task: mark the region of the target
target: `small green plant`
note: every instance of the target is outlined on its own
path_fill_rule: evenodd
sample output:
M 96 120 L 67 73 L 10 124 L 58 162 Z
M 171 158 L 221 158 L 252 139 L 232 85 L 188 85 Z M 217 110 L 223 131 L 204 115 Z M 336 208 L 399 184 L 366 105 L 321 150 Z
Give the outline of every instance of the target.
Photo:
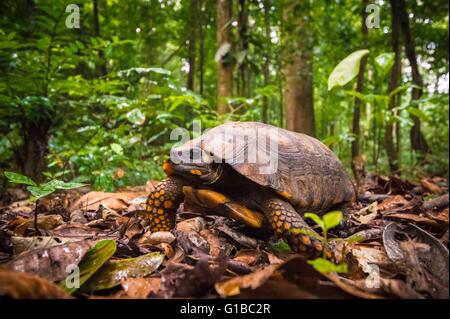
M 348 272 L 347 265 L 343 263 L 337 265 L 324 258 L 326 254 L 329 241 L 328 240 L 328 231 L 333 228 L 339 225 L 343 218 L 343 215 L 341 211 L 332 211 L 325 214 L 322 218 L 316 214 L 312 213 L 305 213 L 303 217 L 312 219 L 322 230 L 323 236 L 322 242 L 324 247 L 323 252 L 323 258 L 318 258 L 307 262 L 320 272 L 331 272 L 344 273 Z
M 16 173 L 7 171 L 3 173 L 8 180 L 8 181 L 16 184 L 27 185 L 26 189 L 30 192 L 32 196 L 29 200 L 35 202 L 36 202 L 35 213 L 35 228 L 38 232 L 37 221 L 37 203 L 39 199 L 49 195 L 53 193 L 58 189 L 64 189 L 66 190 L 81 187 L 87 185 L 82 183 L 72 182 L 65 182 L 60 180 L 54 179 L 46 183 L 42 184 L 38 184 L 30 178 L 26 176 Z

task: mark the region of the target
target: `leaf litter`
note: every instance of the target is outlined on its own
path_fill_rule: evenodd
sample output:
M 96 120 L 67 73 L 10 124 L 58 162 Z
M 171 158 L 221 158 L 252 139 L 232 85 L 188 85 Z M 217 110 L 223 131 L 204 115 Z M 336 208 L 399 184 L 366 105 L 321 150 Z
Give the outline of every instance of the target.
M 46 198 L 38 205 L 30 205 L 23 191 L 11 189 L 8 198 L 0 198 L 0 295 L 15 298 L 295 298 L 448 298 L 449 272 L 448 238 L 449 216 L 448 181 L 442 178 L 422 178 L 416 183 L 393 176 L 369 174 L 362 185 L 358 200 L 345 208 L 350 215 L 348 239 L 338 241 L 344 248 L 345 272 L 319 272 L 320 267 L 329 267 L 320 260 L 312 262 L 290 250 L 286 243 L 276 239 L 268 228 L 254 230 L 228 218 L 188 204 L 181 206 L 178 212 L 176 228 L 170 232 L 149 232 L 145 209 L 145 195 L 154 183 L 148 183 L 145 192 L 143 187 L 112 193 L 91 191 L 84 194 L 73 190 L 59 191 Z M 67 271 L 75 267 L 79 272 L 79 286 L 72 287 L 73 273 Z M 37 208 L 39 228 L 35 229 L 34 216 Z

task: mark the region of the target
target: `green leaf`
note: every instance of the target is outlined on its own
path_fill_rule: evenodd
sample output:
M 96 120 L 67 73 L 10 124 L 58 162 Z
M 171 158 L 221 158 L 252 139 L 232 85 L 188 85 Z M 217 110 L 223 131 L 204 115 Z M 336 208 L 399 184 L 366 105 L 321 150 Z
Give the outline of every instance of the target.
M 33 196 L 32 200 L 38 200 L 38 199 L 46 196 L 56 191 L 56 189 L 55 187 L 51 185 L 45 184 L 46 185 L 38 186 L 28 186 L 27 189 Z
M 355 78 L 359 72 L 360 64 L 362 58 L 369 53 L 369 50 L 359 50 L 354 52 L 341 61 L 334 69 L 330 75 L 328 79 L 328 90 L 330 90 L 337 86 L 343 86 Z
M 304 217 L 309 218 L 311 218 L 317 225 L 321 227 L 322 230 L 326 230 L 325 225 L 323 221 L 317 214 L 311 213 L 306 213 L 305 212 Z
M 28 177 L 17 173 L 6 171 L 5 170 L 4 174 L 9 181 L 13 183 L 29 185 L 33 186 L 37 186 L 37 185 L 33 180 Z
M 341 211 L 334 211 L 326 213 L 323 217 L 322 217 L 324 225 L 325 226 L 327 230 L 335 227 L 339 225 L 343 218 L 343 215 Z
M 81 261 L 79 265 L 80 277 L 79 279 L 80 287 L 76 287 L 68 288 L 66 285 L 66 280 L 61 280 L 60 285 L 70 293 L 72 293 L 79 289 L 93 274 L 97 272 L 98 269 L 113 255 L 116 250 L 117 246 L 115 240 L 101 240 L 92 248 L 88 251 Z
M 395 53 L 383 53 L 375 58 L 375 67 L 377 71 L 380 75 L 383 78 L 387 75 L 393 66 L 395 61 Z
M 407 107 L 407 112 L 414 116 L 418 117 L 419 118 L 423 121 L 425 122 L 429 122 L 430 120 L 428 116 L 420 109 L 413 107 L 409 107 L 408 109 Z
M 64 190 L 72 189 L 88 185 L 86 184 L 75 182 L 66 182 L 59 180 L 53 180 L 44 185 L 47 185 L 55 187 L 53 188 L 60 189 L 66 189 Z
M 116 143 L 112 143 L 110 146 L 111 148 L 116 154 L 121 155 L 123 154 L 123 150 L 122 146 Z
M 322 273 L 328 273 L 332 272 L 339 273 L 347 273 L 348 269 L 347 264 L 343 263 L 337 265 L 323 258 L 318 258 L 314 260 L 308 260 L 308 263 L 313 266 L 316 270 Z
M 84 291 L 92 291 L 108 289 L 112 288 L 120 284 L 121 279 L 129 277 L 134 278 L 145 277 L 152 273 L 160 266 L 164 259 L 164 255 L 159 252 L 154 252 L 134 258 L 130 258 L 118 260 L 114 260 L 106 263 L 86 282 L 82 289 Z
M 140 109 L 136 108 L 126 114 L 127 119 L 132 123 L 138 125 L 143 125 L 145 121 L 145 116 L 141 111 Z
M 291 253 L 292 251 L 288 244 L 282 239 L 280 239 L 276 242 L 271 244 L 269 247 L 270 250 L 276 252 Z

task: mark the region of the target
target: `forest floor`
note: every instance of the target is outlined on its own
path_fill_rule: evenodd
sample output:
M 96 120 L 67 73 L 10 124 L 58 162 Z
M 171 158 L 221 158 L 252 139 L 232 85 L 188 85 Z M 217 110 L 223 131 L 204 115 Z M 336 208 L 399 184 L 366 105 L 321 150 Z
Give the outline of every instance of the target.
M 178 297 L 211 298 L 407 298 L 449 298 L 449 207 L 448 180 L 439 177 L 422 179 L 417 184 L 392 176 L 367 175 L 359 200 L 348 208 L 351 218 L 351 232 L 359 234 L 344 242 L 345 261 L 348 266 L 348 273 L 320 273 L 302 257 L 290 251 L 266 229 L 254 230 L 226 217 L 208 214 L 183 204 L 178 213 L 176 231 L 150 234 L 145 211 L 146 196 L 155 183 L 149 181 L 146 186 L 125 189 L 114 193 L 96 192 L 86 188 L 59 192 L 42 199 L 36 204 L 27 200 L 29 194 L 18 188 L 5 190 L 0 198 L 0 296 L 54 298 L 167 298 Z M 82 288 L 77 289 L 77 278 Z M 36 209 L 39 215 L 35 221 Z

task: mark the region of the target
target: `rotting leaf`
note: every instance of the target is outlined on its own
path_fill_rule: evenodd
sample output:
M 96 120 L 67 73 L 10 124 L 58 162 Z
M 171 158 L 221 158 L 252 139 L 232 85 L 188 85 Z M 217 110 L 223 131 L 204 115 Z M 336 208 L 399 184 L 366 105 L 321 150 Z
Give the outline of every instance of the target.
M 94 247 L 89 250 L 81 261 L 79 265 L 79 285 L 68 285 L 70 278 L 70 274 L 66 279 L 61 281 L 59 285 L 64 288 L 70 293 L 72 293 L 79 289 L 93 274 L 97 272 L 100 267 L 113 255 L 116 249 L 116 242 L 113 240 L 100 240 Z
M 85 284 L 82 288 L 83 291 L 91 291 L 102 290 L 112 288 L 120 284 L 122 279 L 129 278 L 136 278 L 148 276 L 156 270 L 160 266 L 164 259 L 164 255 L 158 252 L 154 252 L 139 257 L 117 260 L 112 260 L 103 265 Z

